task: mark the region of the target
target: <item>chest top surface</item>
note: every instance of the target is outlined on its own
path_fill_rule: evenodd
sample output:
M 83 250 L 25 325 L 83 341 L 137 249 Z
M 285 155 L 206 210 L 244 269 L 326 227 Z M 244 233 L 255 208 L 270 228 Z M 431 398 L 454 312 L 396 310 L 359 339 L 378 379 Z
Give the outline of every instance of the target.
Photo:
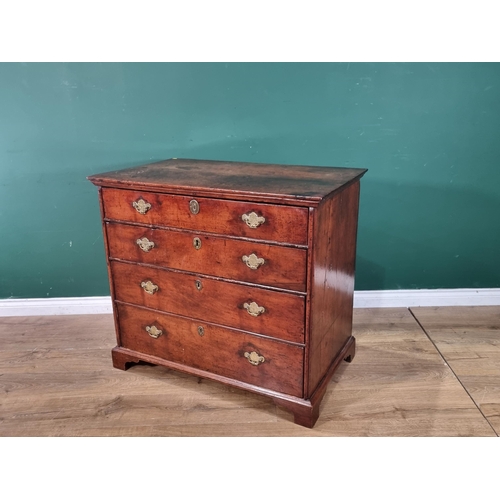
M 169 193 L 233 199 L 248 199 L 306 206 L 314 206 L 331 194 L 362 177 L 367 169 L 251 163 L 174 158 L 150 164 L 93 175 L 87 178 L 97 186 L 137 189 Z

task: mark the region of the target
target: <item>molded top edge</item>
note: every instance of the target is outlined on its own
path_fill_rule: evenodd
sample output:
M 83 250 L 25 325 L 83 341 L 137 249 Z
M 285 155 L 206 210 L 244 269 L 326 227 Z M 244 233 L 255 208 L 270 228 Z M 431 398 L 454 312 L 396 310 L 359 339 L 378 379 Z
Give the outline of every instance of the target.
M 271 201 L 297 205 L 315 206 L 331 194 L 362 177 L 367 170 L 358 168 L 326 167 L 222 161 L 171 158 L 167 160 L 125 169 L 96 174 L 87 178 L 94 184 L 100 186 L 144 190 L 151 190 L 159 192 L 231 199 L 251 199 L 257 201 Z

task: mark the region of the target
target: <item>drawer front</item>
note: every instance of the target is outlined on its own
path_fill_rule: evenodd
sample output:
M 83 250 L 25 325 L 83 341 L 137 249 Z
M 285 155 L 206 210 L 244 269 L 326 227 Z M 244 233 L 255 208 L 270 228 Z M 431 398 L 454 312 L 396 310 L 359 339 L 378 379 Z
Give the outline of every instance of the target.
M 306 275 L 306 250 L 246 241 L 242 240 L 160 229 L 153 229 L 107 222 L 109 256 L 113 258 L 144 263 L 241 281 L 301 291 L 305 291 Z
M 226 328 L 210 325 L 200 322 L 121 304 L 117 304 L 121 346 L 126 348 L 172 361 L 265 388 L 302 398 L 303 366 L 303 351 L 301 347 L 230 330 Z M 159 338 L 154 338 L 150 335 L 157 336 L 161 332 Z
M 105 217 L 119 221 L 126 221 L 227 235 L 252 238 L 285 243 L 307 245 L 307 230 L 308 210 L 302 208 L 219 200 L 208 198 L 194 198 L 182 196 L 158 194 L 136 191 L 104 188 L 103 197 Z M 197 203 L 190 205 L 193 200 Z
M 305 297 L 283 292 L 270 291 L 260 288 L 190 275 L 184 273 L 122 262 L 111 261 L 111 269 L 113 277 L 115 296 L 117 300 L 177 314 L 299 343 L 304 343 Z

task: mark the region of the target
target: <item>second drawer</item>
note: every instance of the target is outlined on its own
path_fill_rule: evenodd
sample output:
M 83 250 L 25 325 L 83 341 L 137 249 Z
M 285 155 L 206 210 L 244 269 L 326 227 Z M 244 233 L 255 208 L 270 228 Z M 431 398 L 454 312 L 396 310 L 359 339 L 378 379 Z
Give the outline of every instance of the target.
M 306 249 L 292 248 L 227 238 L 219 236 L 151 228 L 106 222 L 110 258 L 155 265 L 161 267 L 203 274 L 304 292 L 306 287 Z
M 299 343 L 304 343 L 305 297 L 294 294 L 267 290 L 261 288 L 221 281 L 216 279 L 204 278 L 179 272 L 133 264 L 111 261 L 110 265 L 113 277 L 116 300 L 195 318 L 200 320 L 219 324 Z

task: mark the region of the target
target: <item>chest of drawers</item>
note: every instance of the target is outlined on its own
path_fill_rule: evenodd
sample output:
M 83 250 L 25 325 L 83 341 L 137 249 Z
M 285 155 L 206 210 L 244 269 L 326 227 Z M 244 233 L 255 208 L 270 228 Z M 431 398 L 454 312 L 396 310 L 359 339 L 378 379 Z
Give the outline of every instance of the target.
M 357 223 L 359 199 L 359 181 L 366 169 L 353 169 L 171 159 L 162 162 L 90 176 L 89 180 L 98 186 L 118 346 L 111 351 L 115 368 L 125 369 L 132 363 L 145 361 L 214 380 L 273 398 L 276 404 L 292 411 L 297 424 L 312 427 L 318 418 L 320 405 L 329 381 L 342 360 L 351 361 L 355 351 L 355 340 L 351 333 Z

